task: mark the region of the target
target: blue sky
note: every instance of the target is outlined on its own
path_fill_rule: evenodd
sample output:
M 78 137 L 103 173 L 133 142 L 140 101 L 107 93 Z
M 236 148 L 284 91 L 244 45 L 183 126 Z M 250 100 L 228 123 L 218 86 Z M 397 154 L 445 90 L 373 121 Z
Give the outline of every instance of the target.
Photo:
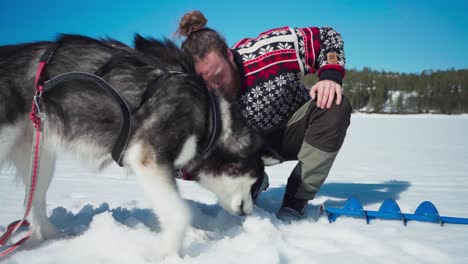
M 468 28 L 468 0 L 385 1 L 324 1 L 303 0 L 279 1 L 274 0 L 264 1 L 215 1 L 155 0 L 130 1 L 84 0 L 75 1 L 45 0 L 36 1 L 16 0 L 2 0 L 0 4 L 0 45 L 13 44 L 32 41 L 53 40 L 58 33 L 74 33 L 97 37 L 108 36 L 130 44 L 135 33 L 158 38 L 171 36 L 176 29 L 179 20 L 185 12 L 197 9 L 202 11 L 209 20 L 208 26 L 216 29 L 224 35 L 230 45 L 245 37 L 255 37 L 261 32 L 272 28 L 284 26 L 300 27 L 311 26 L 331 26 L 343 35 L 348 67 L 360 69 L 365 66 L 378 70 L 418 73 L 425 69 L 444 70 L 449 68 L 468 69 Z

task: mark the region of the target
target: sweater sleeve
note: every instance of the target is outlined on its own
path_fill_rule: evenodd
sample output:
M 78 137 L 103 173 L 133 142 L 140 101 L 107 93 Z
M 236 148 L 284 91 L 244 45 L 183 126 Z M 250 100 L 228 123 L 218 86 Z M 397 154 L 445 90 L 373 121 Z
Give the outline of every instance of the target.
M 301 28 L 297 29 L 300 41 L 300 52 L 310 70 L 311 73 L 317 73 L 320 80 L 332 80 L 340 84 L 341 84 L 345 74 L 345 57 L 343 40 L 340 34 L 331 27 L 309 27 L 307 28 Z
M 345 57 L 343 41 L 341 35 L 336 31 L 330 27 L 323 27 L 319 28 L 320 36 L 320 51 L 316 59 L 316 64 L 318 67 L 318 75 L 320 80 L 326 79 L 330 79 L 338 82 L 341 84 L 343 78 L 345 74 Z M 337 70 L 340 74 L 336 73 Z

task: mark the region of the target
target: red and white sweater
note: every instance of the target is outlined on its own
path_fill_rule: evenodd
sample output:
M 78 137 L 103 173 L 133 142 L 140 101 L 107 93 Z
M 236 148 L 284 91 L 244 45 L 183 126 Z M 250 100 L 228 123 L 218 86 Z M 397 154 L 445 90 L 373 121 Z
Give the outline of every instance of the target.
M 262 132 L 267 133 L 283 126 L 290 116 L 305 103 L 310 99 L 309 93 L 301 81 L 304 75 L 317 72 L 320 80 L 332 80 L 340 84 L 345 74 L 345 59 L 341 35 L 329 27 L 318 27 L 296 28 L 285 27 L 270 30 L 260 34 L 257 38 L 247 38 L 240 41 L 232 47 L 234 57 L 242 78 L 242 89 L 238 102 L 241 106 L 243 115 L 249 124 Z

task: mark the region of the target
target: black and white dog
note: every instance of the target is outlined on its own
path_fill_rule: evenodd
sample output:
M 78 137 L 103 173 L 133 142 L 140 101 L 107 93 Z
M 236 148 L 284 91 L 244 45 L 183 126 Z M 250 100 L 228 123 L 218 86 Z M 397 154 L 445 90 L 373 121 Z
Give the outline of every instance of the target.
M 227 101 L 220 95 L 210 96 L 202 79 L 196 75 L 192 62 L 171 41 L 159 41 L 135 36 L 135 50 L 111 40 L 99 40 L 77 35 L 63 35 L 56 41 L 58 45 L 51 56 L 43 76 L 46 80 L 67 72 L 82 72 L 93 74 L 99 71 L 102 78 L 122 96 L 131 112 L 130 132 L 122 161 L 123 165 L 134 172 L 160 220 L 163 242 L 159 247 L 162 255 L 173 254 L 179 250 L 190 221 L 189 209 L 178 192 L 174 176 L 177 169 L 186 167 L 196 175 L 199 183 L 216 194 L 222 207 L 233 214 L 242 215 L 250 213 L 253 207 L 251 192 L 263 174 L 263 164 L 260 157 L 262 148 L 260 136 L 245 125 L 235 104 Z M 123 127 L 122 109 L 106 92 L 98 88 L 95 82 L 85 79 L 75 78 L 58 83 L 55 88 L 43 94 L 43 111 L 46 115 L 40 165 L 40 173 L 31 215 L 31 220 L 34 230 L 33 238 L 40 240 L 57 237 L 57 230 L 49 222 L 46 215 L 46 195 L 54 170 L 57 150 L 70 151 L 98 168 L 103 168 L 112 161 L 111 154 Z M 35 90 L 34 79 L 39 59 L 53 42 L 40 42 L 0 47 L 0 163 L 15 165 L 17 175 L 24 179 L 29 177 L 31 146 L 33 131 L 32 123 L 28 118 Z M 220 133 L 212 132 L 218 128 Z

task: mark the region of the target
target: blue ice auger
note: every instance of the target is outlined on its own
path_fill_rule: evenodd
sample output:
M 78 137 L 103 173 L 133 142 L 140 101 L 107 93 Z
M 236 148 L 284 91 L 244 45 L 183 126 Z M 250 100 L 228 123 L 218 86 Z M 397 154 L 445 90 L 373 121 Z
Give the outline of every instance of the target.
M 349 216 L 353 217 L 364 218 L 368 225 L 370 220 L 374 219 L 395 220 L 399 220 L 406 226 L 407 221 L 413 220 L 416 221 L 430 222 L 439 223 L 441 226 L 446 223 L 455 224 L 468 224 L 468 218 L 450 217 L 440 216 L 434 204 L 428 201 L 421 203 L 417 208 L 414 214 L 401 213 L 399 205 L 392 199 L 388 199 L 383 202 L 378 211 L 372 211 L 364 210 L 362 205 L 357 199 L 352 197 L 347 200 L 343 208 L 328 208 L 321 204 L 320 210 L 321 214 L 326 214 L 330 223 L 334 222 L 339 216 Z

